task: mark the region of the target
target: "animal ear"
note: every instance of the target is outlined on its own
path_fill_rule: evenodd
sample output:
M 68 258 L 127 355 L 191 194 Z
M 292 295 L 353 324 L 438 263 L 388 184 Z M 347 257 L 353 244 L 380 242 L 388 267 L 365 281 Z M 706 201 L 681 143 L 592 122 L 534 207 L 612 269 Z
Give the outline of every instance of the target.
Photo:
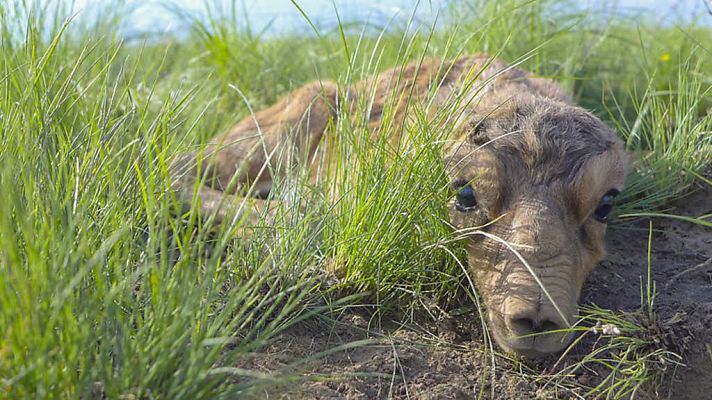
M 487 125 L 490 122 L 486 118 L 474 116 L 471 120 L 468 127 L 468 138 L 469 142 L 478 146 L 481 146 L 487 143 L 489 140 L 488 136 L 486 135 Z

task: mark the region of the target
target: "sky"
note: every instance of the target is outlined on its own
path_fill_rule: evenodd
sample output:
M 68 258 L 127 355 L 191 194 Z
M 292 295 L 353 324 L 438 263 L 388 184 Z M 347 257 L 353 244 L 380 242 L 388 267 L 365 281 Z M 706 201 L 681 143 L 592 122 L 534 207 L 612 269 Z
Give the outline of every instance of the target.
M 327 25 L 335 21 L 334 3 L 342 20 L 369 20 L 384 23 L 393 17 L 397 20 L 404 21 L 408 19 L 417 0 L 332 0 L 296 0 L 306 14 L 318 24 Z M 180 33 L 181 25 L 162 5 L 168 2 L 175 4 L 195 15 L 200 15 L 204 2 L 225 3 L 230 0 L 123 0 L 135 9 L 126 24 L 131 33 L 162 33 L 167 32 Z M 643 13 L 664 21 L 679 18 L 689 18 L 693 15 L 702 15 L 702 19 L 708 23 L 712 23 L 712 15 L 707 14 L 704 2 L 712 0 L 585 0 L 578 3 L 593 5 L 593 7 L 616 7 L 628 15 L 636 15 Z M 239 15 L 247 15 L 252 26 L 258 31 L 267 26 L 274 32 L 300 30 L 308 30 L 308 25 L 297 9 L 290 0 L 236 0 L 243 7 Z M 436 13 L 448 0 L 421 0 L 415 17 L 429 22 Z M 90 11 L 106 0 L 75 0 L 75 11 L 84 12 Z

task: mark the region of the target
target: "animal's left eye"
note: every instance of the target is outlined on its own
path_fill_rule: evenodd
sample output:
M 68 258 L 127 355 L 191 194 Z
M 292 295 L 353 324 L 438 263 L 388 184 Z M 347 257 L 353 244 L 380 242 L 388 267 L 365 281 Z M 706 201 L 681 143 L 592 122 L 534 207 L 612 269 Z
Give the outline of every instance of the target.
M 477 202 L 473 188 L 469 184 L 465 184 L 459 188 L 456 196 L 455 206 L 458 211 L 469 211 L 474 210 L 477 206 Z
M 598 206 L 595 210 L 593 214 L 594 219 L 602 223 L 606 223 L 614 205 L 615 197 L 619 194 L 619 190 L 613 189 L 609 191 L 602 197 Z

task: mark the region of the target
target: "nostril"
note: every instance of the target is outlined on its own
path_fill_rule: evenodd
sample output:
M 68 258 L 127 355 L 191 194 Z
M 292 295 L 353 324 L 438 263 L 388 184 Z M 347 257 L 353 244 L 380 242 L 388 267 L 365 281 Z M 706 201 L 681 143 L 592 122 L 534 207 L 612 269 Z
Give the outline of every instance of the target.
M 524 335 L 534 333 L 538 333 L 540 328 L 537 323 L 533 320 L 529 318 L 517 318 L 511 320 L 510 323 L 512 331 L 518 335 Z
M 554 331 L 562 329 L 561 325 L 553 321 L 549 320 L 540 321 L 529 318 L 514 318 L 510 320 L 510 329 L 518 336 Z
M 549 320 L 546 320 L 541 323 L 541 332 L 555 331 L 563 328 L 561 325 L 553 321 Z

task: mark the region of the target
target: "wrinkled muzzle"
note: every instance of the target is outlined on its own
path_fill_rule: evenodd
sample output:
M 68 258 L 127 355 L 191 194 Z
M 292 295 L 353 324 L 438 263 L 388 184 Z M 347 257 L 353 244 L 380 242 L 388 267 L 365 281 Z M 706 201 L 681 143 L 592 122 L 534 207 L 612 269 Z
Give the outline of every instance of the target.
M 498 303 L 489 308 L 489 316 L 493 334 L 498 344 L 506 350 L 530 357 L 537 357 L 562 350 L 570 342 L 570 336 L 567 330 L 574 322 L 577 300 L 577 294 L 567 286 L 570 282 L 568 271 L 572 268 L 568 265 L 541 264 L 530 257 L 528 264 L 538 277 L 538 283 L 527 267 L 519 261 L 506 261 L 503 270 L 510 271 L 503 289 L 508 294 Z
M 567 330 L 574 324 L 578 299 L 583 281 L 579 272 L 582 268 L 575 241 L 569 237 L 567 226 L 560 214 L 538 204 L 520 206 L 510 220 L 492 227 L 491 232 L 502 240 L 487 238 L 485 242 L 469 246 L 470 264 L 487 307 L 491 330 L 498 345 L 508 351 L 531 357 L 538 357 L 560 351 L 570 342 L 571 336 Z

